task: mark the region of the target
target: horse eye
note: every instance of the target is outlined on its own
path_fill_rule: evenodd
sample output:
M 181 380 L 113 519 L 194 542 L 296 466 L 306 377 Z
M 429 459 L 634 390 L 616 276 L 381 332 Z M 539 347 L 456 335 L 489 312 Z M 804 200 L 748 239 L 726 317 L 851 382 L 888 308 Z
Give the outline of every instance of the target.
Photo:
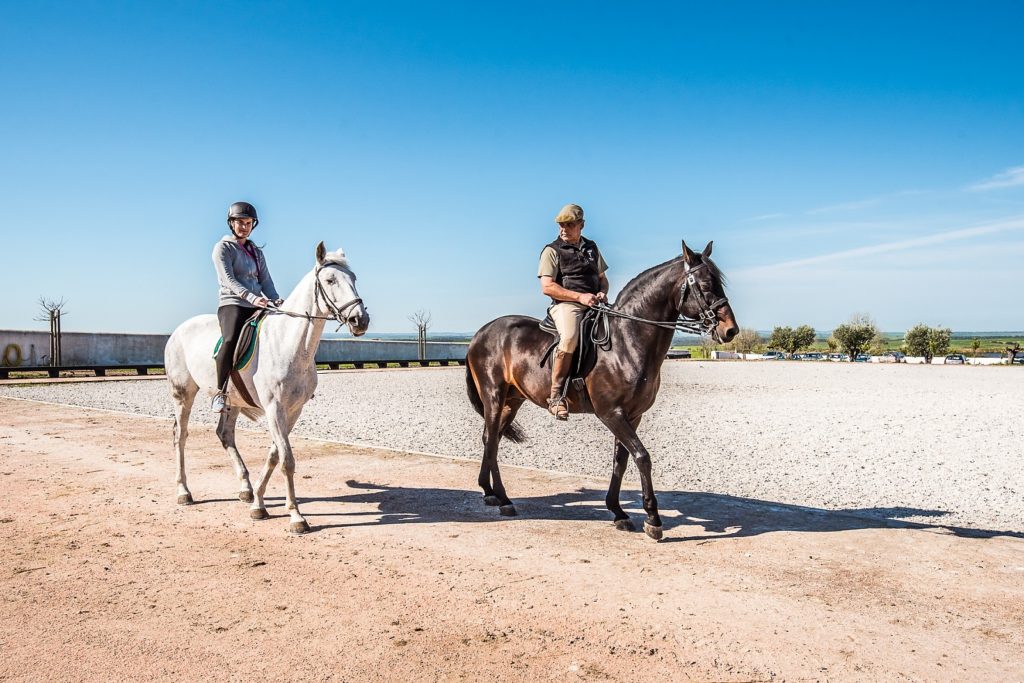
M 335 277 L 331 276 L 327 278 L 327 283 L 330 284 L 336 284 L 337 281 Z

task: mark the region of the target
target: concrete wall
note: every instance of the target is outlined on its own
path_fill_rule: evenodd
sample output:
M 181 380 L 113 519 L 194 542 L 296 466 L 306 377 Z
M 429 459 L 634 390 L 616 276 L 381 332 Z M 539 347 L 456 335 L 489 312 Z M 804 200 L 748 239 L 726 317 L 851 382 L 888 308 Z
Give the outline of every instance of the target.
M 66 366 L 75 365 L 123 365 L 142 364 L 163 365 L 163 349 L 170 335 L 158 335 L 63 332 L 62 337 L 62 364 Z M 320 363 L 335 362 L 385 360 L 419 360 L 416 341 L 388 341 L 353 339 L 321 340 L 316 359 Z M 8 352 L 7 360 L 14 360 L 16 352 L 7 348 L 13 344 L 22 360 L 12 365 L 45 365 L 49 363 L 49 332 L 0 330 L 0 353 Z M 468 344 L 462 343 L 426 342 L 426 356 L 428 360 L 453 359 L 465 359 Z

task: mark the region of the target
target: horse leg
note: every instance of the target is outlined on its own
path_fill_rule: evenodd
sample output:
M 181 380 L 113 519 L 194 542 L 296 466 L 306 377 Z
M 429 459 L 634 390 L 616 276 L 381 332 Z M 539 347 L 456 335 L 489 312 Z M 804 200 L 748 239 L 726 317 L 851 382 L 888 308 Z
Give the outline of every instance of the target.
M 294 481 L 295 463 L 293 451 L 288 437 L 297 415 L 291 420 L 280 403 L 275 402 L 267 412 L 268 427 L 281 458 L 282 470 L 286 478 L 286 508 L 290 515 L 289 533 L 307 533 L 310 529 L 307 522 L 300 514 L 295 494 Z
M 246 503 L 253 503 L 253 490 L 249 478 L 249 472 L 236 447 L 235 434 L 237 419 L 240 413 L 240 408 L 233 407 L 221 414 L 217 429 L 217 436 L 231 459 L 235 470 L 236 476 L 240 483 L 238 495 L 239 500 Z
M 513 516 L 517 514 L 514 505 L 507 496 L 501 478 L 497 460 L 497 453 L 502 431 L 513 419 L 519 406 L 513 407 L 507 404 L 509 386 L 503 382 L 499 385 L 493 385 L 480 393 L 484 408 L 484 425 L 483 438 L 484 452 L 478 481 L 484 492 L 485 504 L 492 506 L 497 505 L 502 516 Z
M 176 466 L 177 501 L 178 505 L 189 505 L 193 503 L 193 498 L 188 488 L 185 467 L 185 450 L 188 433 L 188 424 L 192 406 L 199 387 L 192 381 L 188 386 L 174 389 L 173 396 L 175 403 L 175 423 L 173 428 L 174 442 L 177 457 Z
M 279 455 L 276 440 L 271 444 L 264 467 L 259 477 L 255 491 L 254 499 L 250 508 L 250 518 L 258 520 L 262 520 L 267 518 L 268 514 L 265 508 L 264 499 L 265 492 L 271 475 L 279 461 Z
M 613 456 L 613 466 L 611 480 L 605 501 L 607 507 L 614 515 L 614 525 L 618 530 L 627 531 L 636 531 L 629 517 L 622 509 L 620 499 L 621 482 L 628 463 L 629 454 L 627 450 L 617 438 L 614 443 Z
M 659 540 L 663 537 L 662 523 L 659 514 L 651 476 L 651 459 L 648 452 L 636 434 L 635 428 L 619 409 L 607 415 L 598 415 L 599 419 L 609 428 L 617 440 L 616 459 L 616 468 L 613 472 L 612 486 L 617 488 L 621 483 L 621 472 L 616 479 L 616 473 L 619 469 L 618 446 L 622 447 L 632 455 L 640 475 L 642 488 L 643 505 L 648 517 L 644 523 L 644 530 L 652 539 Z M 617 489 L 614 503 L 619 506 Z M 624 472 L 625 464 L 623 457 L 622 469 Z M 611 486 L 608 497 L 611 498 Z

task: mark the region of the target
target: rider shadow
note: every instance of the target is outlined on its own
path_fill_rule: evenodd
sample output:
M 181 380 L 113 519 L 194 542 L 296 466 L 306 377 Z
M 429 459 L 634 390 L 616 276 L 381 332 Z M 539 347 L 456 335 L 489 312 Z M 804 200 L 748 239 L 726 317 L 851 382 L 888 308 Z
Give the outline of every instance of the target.
M 830 510 L 719 494 L 671 491 L 657 494 L 665 531 L 677 528 L 694 532 L 666 538 L 661 542 L 704 541 L 748 537 L 779 531 L 830 532 L 887 528 L 904 528 L 948 533 L 967 538 L 989 538 L 997 536 L 1024 538 L 1024 533 L 1016 531 L 977 529 L 912 521 L 908 518 L 939 518 L 949 514 L 945 511 L 903 507 L 877 507 Z M 484 506 L 479 491 L 433 488 L 409 488 L 349 480 L 347 486 L 360 492 L 328 497 L 307 498 L 299 502 L 328 502 L 342 504 L 339 512 L 311 513 L 307 515 L 316 530 L 357 526 L 420 523 L 491 523 L 509 521 L 499 515 L 497 509 Z M 589 521 L 611 523 L 611 514 L 604 506 L 605 490 L 582 488 L 575 491 L 545 496 L 513 497 L 520 518 L 559 521 Z M 640 491 L 624 491 L 620 497 L 623 506 L 639 530 L 644 519 Z M 314 519 L 338 516 L 346 521 L 316 525 Z M 350 505 L 373 506 L 372 510 L 345 510 Z

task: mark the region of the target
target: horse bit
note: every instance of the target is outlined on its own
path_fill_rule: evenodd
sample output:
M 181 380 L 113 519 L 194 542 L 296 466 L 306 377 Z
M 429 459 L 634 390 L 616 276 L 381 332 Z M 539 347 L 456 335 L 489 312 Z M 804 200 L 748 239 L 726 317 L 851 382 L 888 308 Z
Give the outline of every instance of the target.
M 684 278 L 679 291 L 678 307 L 679 317 L 674 321 L 661 321 L 645 319 L 618 311 L 603 302 L 594 307 L 603 315 L 610 315 L 648 324 L 663 328 L 703 335 L 713 335 L 719 321 L 717 310 L 728 303 L 728 298 L 724 296 L 710 303 L 705 294 L 697 283 L 695 272 L 707 267 L 707 263 L 703 261 L 692 268 L 689 263 L 684 263 Z M 700 308 L 697 319 L 684 318 L 683 311 L 684 301 L 688 292 L 692 292 Z M 611 332 L 606 327 L 606 335 Z

